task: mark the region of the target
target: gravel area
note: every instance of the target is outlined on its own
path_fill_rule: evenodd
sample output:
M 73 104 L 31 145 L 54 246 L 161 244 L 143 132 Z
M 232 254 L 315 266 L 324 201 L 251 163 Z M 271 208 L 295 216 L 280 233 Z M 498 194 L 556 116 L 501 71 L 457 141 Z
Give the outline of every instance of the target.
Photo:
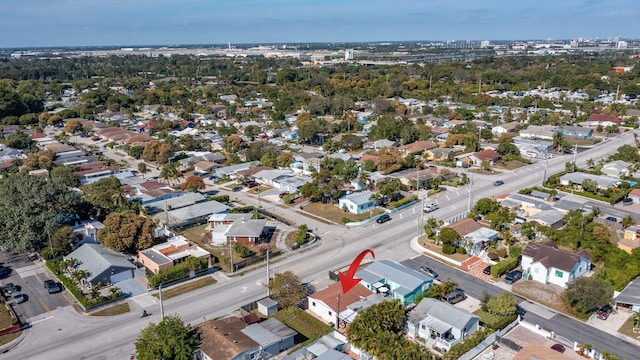
M 561 312 L 567 313 L 567 309 L 561 297 L 564 290 L 562 287 L 550 284 L 546 285 L 532 280 L 530 281 L 520 281 L 514 284 L 512 288 L 512 291 L 529 299 L 552 308 Z

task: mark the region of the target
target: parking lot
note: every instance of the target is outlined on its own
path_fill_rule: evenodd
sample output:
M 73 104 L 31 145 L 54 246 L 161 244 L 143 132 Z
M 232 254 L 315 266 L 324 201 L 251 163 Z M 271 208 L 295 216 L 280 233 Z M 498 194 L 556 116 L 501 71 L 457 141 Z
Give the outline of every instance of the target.
M 11 269 L 11 273 L 6 277 L 0 280 L 3 289 L 8 283 L 12 283 L 17 286 L 22 294 L 26 296 L 26 301 L 15 306 L 23 322 L 33 322 L 50 316 L 50 312 L 55 309 L 69 305 L 64 293 L 62 292 L 51 294 L 44 288 L 44 281 L 52 278 L 43 261 L 39 260 L 29 260 L 27 256 L 10 252 L 3 252 L 0 256 L 0 264 Z

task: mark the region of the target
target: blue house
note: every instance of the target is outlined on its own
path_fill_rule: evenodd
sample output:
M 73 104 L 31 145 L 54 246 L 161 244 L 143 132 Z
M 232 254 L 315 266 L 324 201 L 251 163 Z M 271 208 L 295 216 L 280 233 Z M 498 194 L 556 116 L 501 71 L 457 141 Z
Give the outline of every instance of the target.
M 359 214 L 371 210 L 377 206 L 377 202 L 371 198 L 371 191 L 364 191 L 366 192 L 353 193 L 349 195 L 343 197 L 339 199 L 338 206 L 339 208 L 344 209 L 346 208 L 347 211 L 354 214 Z
M 295 131 L 286 131 L 281 133 L 281 137 L 285 139 L 290 141 L 294 141 L 298 139 L 298 133 Z
M 558 127 L 556 131 L 562 133 L 563 136 L 579 138 L 591 138 L 593 135 L 593 129 L 573 126 L 562 126 Z
M 372 291 L 392 295 L 394 299 L 399 299 L 403 305 L 407 305 L 415 303 L 416 297 L 426 292 L 433 284 L 433 279 L 421 273 L 392 261 L 386 260 L 381 260 L 373 262 L 364 268 L 356 272 L 355 276 L 362 279 L 360 283 Z

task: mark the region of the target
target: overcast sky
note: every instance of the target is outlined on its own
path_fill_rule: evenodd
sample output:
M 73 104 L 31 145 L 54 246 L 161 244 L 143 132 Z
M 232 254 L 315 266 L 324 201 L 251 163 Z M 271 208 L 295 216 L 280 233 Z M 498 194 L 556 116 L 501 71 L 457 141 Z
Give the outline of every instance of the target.
M 145 45 L 248 43 L 321 42 L 401 41 L 422 40 L 488 40 L 602 38 L 619 36 L 633 39 L 640 38 L 640 27 L 637 20 L 640 15 L 640 0 L 341 0 L 74 0 L 5 0 L 0 7 L 0 47 Z

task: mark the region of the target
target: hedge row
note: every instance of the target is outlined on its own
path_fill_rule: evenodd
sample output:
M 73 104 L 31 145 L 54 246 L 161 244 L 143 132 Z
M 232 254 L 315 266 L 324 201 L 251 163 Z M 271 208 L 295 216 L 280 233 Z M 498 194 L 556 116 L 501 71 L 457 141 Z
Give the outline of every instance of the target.
M 511 259 L 506 259 L 499 262 L 491 267 L 491 275 L 496 278 L 498 278 L 505 273 L 517 267 L 518 263 L 518 259 L 516 258 L 509 258 Z
M 397 201 L 390 203 L 386 206 L 389 208 L 397 208 L 401 206 L 417 199 L 417 196 L 413 195 L 413 196 L 406 197 Z
M 483 341 L 490 333 L 486 330 L 480 330 L 468 336 L 461 342 L 459 342 L 452 346 L 450 350 L 444 354 L 444 359 L 448 360 L 451 359 L 457 359 L 468 352 Z
M 198 258 L 190 257 L 183 262 L 180 263 L 169 269 L 163 270 L 158 273 L 148 277 L 149 283 L 154 289 L 161 284 L 179 280 L 188 276 L 191 271 L 198 271 L 206 269 L 208 266 L 208 260 L 205 258 Z

